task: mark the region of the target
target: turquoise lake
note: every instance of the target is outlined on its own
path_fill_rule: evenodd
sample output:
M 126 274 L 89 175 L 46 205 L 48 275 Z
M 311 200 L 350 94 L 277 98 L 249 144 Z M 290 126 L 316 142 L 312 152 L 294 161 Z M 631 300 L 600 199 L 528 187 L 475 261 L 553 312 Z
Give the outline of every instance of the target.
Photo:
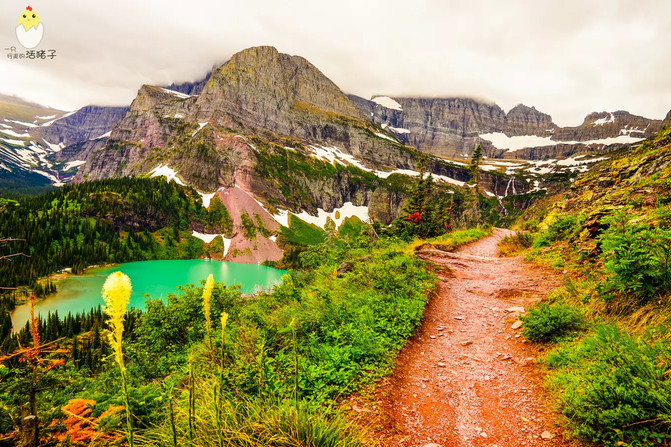
M 69 312 L 75 313 L 89 310 L 104 304 L 101 294 L 102 287 L 107 276 L 111 273 L 121 271 L 130 277 L 133 287 L 130 303 L 131 307 L 143 309 L 147 293 L 153 298 L 165 298 L 168 294 L 176 292 L 178 286 L 190 283 L 200 285 L 200 281 L 206 279 L 212 273 L 216 282 L 223 282 L 229 285 L 240 284 L 243 293 L 251 293 L 259 289 L 267 289 L 280 283 L 285 271 L 259 265 L 205 260 L 156 260 L 125 263 L 110 267 L 92 268 L 82 275 L 68 277 L 55 283 L 59 292 L 37 303 L 36 312 L 44 316 L 57 310 L 61 318 Z M 29 305 L 21 305 L 11 314 L 14 330 L 22 327 L 29 320 Z

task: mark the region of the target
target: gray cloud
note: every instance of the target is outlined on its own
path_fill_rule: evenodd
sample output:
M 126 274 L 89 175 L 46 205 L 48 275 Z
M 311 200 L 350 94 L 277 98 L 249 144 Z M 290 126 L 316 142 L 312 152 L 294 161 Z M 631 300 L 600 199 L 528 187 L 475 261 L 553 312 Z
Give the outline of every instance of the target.
M 341 0 L 327 3 L 314 0 L 231 2 L 180 2 L 172 0 L 121 0 L 88 6 L 78 0 L 35 0 L 30 3 L 42 18 L 46 30 L 42 49 L 57 49 L 58 57 L 51 61 L 13 61 L 0 54 L 0 91 L 69 110 L 91 103 L 115 105 L 128 104 L 142 83 L 162 84 L 199 79 L 214 65 L 223 63 L 235 52 L 253 45 L 274 45 L 281 51 L 306 57 L 345 91 L 369 97 L 373 94 L 439 96 L 470 96 L 486 98 L 508 109 L 521 102 L 551 114 L 558 124 L 575 125 L 590 111 L 623 109 L 649 117 L 662 118 L 671 107 L 671 48 L 665 38 L 671 26 L 671 3 L 654 0 L 570 0 L 559 2 L 537 0 L 495 1 L 436 0 L 402 1 Z M 11 0 L 0 4 L 0 49 L 16 44 L 14 29 L 25 4 Z

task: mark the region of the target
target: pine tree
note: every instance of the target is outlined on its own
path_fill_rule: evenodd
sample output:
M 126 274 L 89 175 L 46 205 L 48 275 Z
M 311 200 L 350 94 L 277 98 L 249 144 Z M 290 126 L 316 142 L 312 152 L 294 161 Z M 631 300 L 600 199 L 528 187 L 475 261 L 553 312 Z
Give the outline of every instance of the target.
M 471 173 L 471 179 L 475 184 L 476 192 L 479 188 L 480 166 L 480 162 L 483 157 L 482 149 L 480 144 L 478 144 L 473 152 L 469 169 Z
M 77 365 L 79 359 L 78 338 L 75 336 L 73 339 L 73 343 L 71 357 L 74 365 Z
M 101 339 L 100 328 L 98 323 L 97 321 L 94 325 L 93 330 L 93 349 L 99 349 L 101 346 Z

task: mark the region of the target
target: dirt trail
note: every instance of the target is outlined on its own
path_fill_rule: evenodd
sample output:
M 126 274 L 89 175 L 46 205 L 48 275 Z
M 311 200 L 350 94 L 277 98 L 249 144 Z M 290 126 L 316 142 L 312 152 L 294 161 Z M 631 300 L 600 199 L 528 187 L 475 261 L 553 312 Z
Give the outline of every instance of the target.
M 489 447 L 546 446 L 550 447 L 570 445 L 563 440 L 547 395 L 541 385 L 541 375 L 538 367 L 534 365 L 534 350 L 512 326 L 517 319 L 517 313 L 506 311 L 512 307 L 528 307 L 562 282 L 556 274 L 533 265 L 520 258 L 496 258 L 497 242 L 510 231 L 495 229 L 493 235 L 452 253 L 429 250 L 420 252 L 420 256 L 435 263 L 441 272 L 437 294 L 428 305 L 422 326 L 398 356 L 394 373 L 379 386 L 377 408 L 382 428 L 374 435 L 382 446 L 420 447 L 433 443 L 446 447 L 484 446 Z M 547 430 L 553 439 L 542 439 L 541 434 Z

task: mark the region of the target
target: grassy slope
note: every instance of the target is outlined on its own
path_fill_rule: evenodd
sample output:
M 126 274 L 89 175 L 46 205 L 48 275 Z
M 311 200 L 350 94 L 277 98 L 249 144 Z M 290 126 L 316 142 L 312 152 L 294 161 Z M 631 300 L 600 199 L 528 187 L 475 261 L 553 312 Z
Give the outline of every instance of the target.
M 623 151 L 611 160 L 599 164 L 578 179 L 570 190 L 535 205 L 518 220 L 517 228 L 535 231 L 535 236 L 506 241 L 505 251 L 533 243 L 527 254 L 528 258 L 567 272 L 566 285 L 551 294 L 546 303 L 531 311 L 525 322 L 525 336 L 545 344 L 548 350 L 545 362 L 551 369 L 549 384 L 557 397 L 571 432 L 582 440 L 599 444 L 628 446 L 667 445 L 671 436 L 671 352 L 669 347 L 671 322 L 669 271 L 668 259 L 671 250 L 671 135 L 665 130 L 638 148 Z

